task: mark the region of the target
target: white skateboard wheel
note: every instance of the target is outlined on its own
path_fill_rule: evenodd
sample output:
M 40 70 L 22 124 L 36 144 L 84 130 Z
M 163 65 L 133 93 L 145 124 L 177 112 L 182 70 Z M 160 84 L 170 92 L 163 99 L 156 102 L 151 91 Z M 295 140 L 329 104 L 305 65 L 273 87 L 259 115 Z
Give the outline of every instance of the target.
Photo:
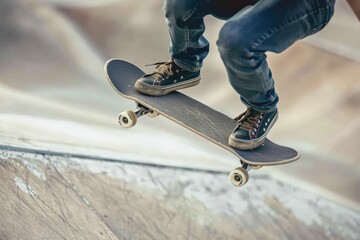
M 246 184 L 249 178 L 248 172 L 243 168 L 241 167 L 239 167 L 230 172 L 229 176 L 229 180 L 231 184 L 237 187 L 240 187 Z
M 136 114 L 132 111 L 130 109 L 119 114 L 118 119 L 120 125 L 125 128 L 129 128 L 133 127 L 136 123 L 137 122 L 137 118 Z

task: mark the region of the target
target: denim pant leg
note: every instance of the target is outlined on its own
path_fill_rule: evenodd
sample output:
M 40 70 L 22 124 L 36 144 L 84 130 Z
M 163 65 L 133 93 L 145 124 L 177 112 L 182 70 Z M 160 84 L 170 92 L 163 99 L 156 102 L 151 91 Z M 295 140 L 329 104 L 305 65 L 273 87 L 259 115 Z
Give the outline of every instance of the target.
M 170 38 L 170 44 L 169 53 L 177 65 L 189 71 L 199 71 L 203 62 L 209 51 L 209 43 L 203 35 L 205 29 L 205 25 L 203 19 L 206 14 L 203 6 L 208 0 L 165 0 L 164 9 L 166 20 L 168 26 Z
M 259 0 L 256 4 L 240 11 L 226 22 L 220 32 L 218 41 L 217 42 L 220 54 L 225 65 L 231 85 L 239 94 L 243 103 L 247 106 L 263 112 L 272 111 L 276 106 L 279 99 L 275 90 L 273 77 L 266 60 L 266 52 L 269 51 L 279 53 L 283 51 L 295 42 L 320 30 L 327 24 L 333 13 L 335 0 L 304 0 L 300 1 L 278 0 Z

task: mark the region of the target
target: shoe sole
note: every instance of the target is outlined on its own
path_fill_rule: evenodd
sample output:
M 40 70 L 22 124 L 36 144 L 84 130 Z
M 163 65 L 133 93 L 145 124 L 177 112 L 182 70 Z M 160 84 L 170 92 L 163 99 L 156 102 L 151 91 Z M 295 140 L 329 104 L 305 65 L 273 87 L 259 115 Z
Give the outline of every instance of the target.
M 242 150 L 251 150 L 257 148 L 262 145 L 265 140 L 268 133 L 271 129 L 277 120 L 278 118 L 278 112 L 277 112 L 265 133 L 262 137 L 257 139 L 251 140 L 250 141 L 234 139 L 234 138 L 230 136 L 228 142 L 229 145 L 237 149 Z
M 179 90 L 186 88 L 192 87 L 198 85 L 201 79 L 202 78 L 198 77 L 177 84 L 173 84 L 170 86 L 161 87 L 159 86 L 146 84 L 139 80 L 137 80 L 134 86 L 135 89 L 144 94 L 154 96 L 162 96 L 174 91 Z

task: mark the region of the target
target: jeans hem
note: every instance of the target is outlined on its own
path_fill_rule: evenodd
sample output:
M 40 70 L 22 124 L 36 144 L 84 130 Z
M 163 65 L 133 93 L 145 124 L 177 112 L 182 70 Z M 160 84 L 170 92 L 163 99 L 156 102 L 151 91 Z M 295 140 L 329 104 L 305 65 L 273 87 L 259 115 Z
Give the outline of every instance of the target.
M 173 58 L 175 59 L 173 59 L 176 65 L 187 71 L 194 72 L 196 72 L 200 70 L 201 69 L 201 65 L 200 67 L 194 67 L 193 65 L 189 64 L 186 63 L 180 60 Z

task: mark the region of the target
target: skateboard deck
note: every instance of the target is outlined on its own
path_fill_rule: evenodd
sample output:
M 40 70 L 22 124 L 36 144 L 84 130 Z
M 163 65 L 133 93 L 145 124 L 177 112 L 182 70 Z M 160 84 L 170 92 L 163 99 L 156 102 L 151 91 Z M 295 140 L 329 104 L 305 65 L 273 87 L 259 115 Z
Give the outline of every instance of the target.
M 105 70 L 108 79 L 113 88 L 123 97 L 135 101 L 143 111 L 137 111 L 137 115 L 143 115 L 146 110 L 163 116 L 201 136 L 232 153 L 239 158 L 243 166 L 234 170 L 235 172 L 230 173 L 230 177 L 240 179 L 237 177 L 244 178 L 248 178 L 247 171 L 254 167 L 259 168 L 262 166 L 277 165 L 289 163 L 299 159 L 299 153 L 294 149 L 284 146 L 279 145 L 267 139 L 260 147 L 253 150 L 242 151 L 234 148 L 228 145 L 228 138 L 236 126 L 234 120 L 227 116 L 182 93 L 176 91 L 166 95 L 158 97 L 145 95 L 139 92 L 133 87 L 136 80 L 146 74 L 136 66 L 126 61 L 118 59 L 111 59 L 105 65 Z M 230 179 L 234 185 L 241 185 L 245 184 L 247 180 L 237 184 Z M 138 118 L 133 115 L 129 118 Z M 126 122 L 130 119 L 126 117 Z

